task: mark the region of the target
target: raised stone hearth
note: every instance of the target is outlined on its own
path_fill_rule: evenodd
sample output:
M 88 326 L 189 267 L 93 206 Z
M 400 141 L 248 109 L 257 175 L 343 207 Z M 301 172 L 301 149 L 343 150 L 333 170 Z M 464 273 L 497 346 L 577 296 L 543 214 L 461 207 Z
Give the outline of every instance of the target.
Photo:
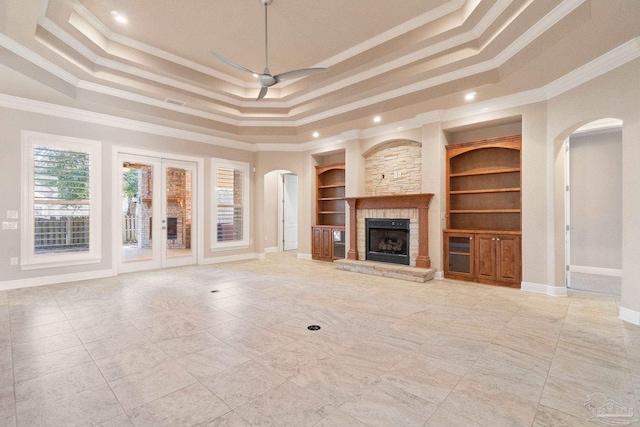
M 339 270 L 349 271 L 409 281 L 423 283 L 432 280 L 435 276 L 436 272 L 436 268 L 419 268 L 396 264 L 370 261 L 363 261 L 344 259 L 333 261 Z

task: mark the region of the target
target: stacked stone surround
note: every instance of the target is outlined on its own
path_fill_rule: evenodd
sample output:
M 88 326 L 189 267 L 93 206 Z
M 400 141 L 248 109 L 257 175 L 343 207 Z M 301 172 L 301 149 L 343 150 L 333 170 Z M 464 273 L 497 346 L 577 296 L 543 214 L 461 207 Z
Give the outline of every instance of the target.
M 413 194 L 422 192 L 422 153 L 421 144 L 413 141 L 402 140 L 387 143 L 377 147 L 365 156 L 365 175 L 366 179 L 365 186 L 366 195 Z M 382 179 L 383 173 L 385 177 Z
M 415 267 L 418 254 L 418 209 L 358 209 L 356 212 L 357 226 L 357 240 L 358 260 L 362 261 L 366 260 L 366 230 L 365 219 L 370 218 L 408 219 L 410 220 L 409 230 L 410 234 L 409 245 L 409 254 L 410 262 L 409 266 Z

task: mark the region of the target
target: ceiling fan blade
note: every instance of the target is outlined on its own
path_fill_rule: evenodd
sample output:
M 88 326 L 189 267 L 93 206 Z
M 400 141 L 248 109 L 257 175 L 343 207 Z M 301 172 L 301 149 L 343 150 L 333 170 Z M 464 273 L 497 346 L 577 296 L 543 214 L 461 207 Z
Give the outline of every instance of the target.
M 259 74 L 244 67 L 240 65 L 236 64 L 211 50 L 210 52 L 211 54 L 223 62 L 231 66 L 241 70 L 255 75 Z
M 286 72 L 273 76 L 278 82 L 280 81 L 299 78 L 318 73 L 331 71 L 329 68 L 308 68 L 302 69 L 294 70 Z
M 267 93 L 268 89 L 268 87 L 263 86 L 261 89 L 259 94 L 256 100 L 257 101 L 262 100 L 260 99 L 264 98 Z

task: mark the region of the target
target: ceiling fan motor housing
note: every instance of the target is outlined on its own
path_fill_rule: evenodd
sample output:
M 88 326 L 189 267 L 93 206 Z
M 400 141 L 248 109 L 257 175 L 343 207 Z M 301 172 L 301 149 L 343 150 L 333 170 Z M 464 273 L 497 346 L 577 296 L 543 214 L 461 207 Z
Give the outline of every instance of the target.
M 273 0 L 261 0 L 261 3 L 265 6 L 267 6 L 271 4 Z

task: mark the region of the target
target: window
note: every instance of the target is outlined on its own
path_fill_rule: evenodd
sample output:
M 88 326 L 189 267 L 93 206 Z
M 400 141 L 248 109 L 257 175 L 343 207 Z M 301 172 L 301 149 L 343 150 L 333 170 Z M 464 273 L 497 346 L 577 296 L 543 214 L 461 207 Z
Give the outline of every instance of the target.
M 100 241 L 100 142 L 23 131 L 22 200 L 23 207 L 22 222 L 22 268 L 27 269 L 81 264 L 100 261 L 101 246 Z
M 233 162 L 213 158 L 212 165 L 214 188 L 214 205 L 212 209 L 214 220 L 212 243 L 212 248 L 217 249 L 249 245 L 249 163 Z

